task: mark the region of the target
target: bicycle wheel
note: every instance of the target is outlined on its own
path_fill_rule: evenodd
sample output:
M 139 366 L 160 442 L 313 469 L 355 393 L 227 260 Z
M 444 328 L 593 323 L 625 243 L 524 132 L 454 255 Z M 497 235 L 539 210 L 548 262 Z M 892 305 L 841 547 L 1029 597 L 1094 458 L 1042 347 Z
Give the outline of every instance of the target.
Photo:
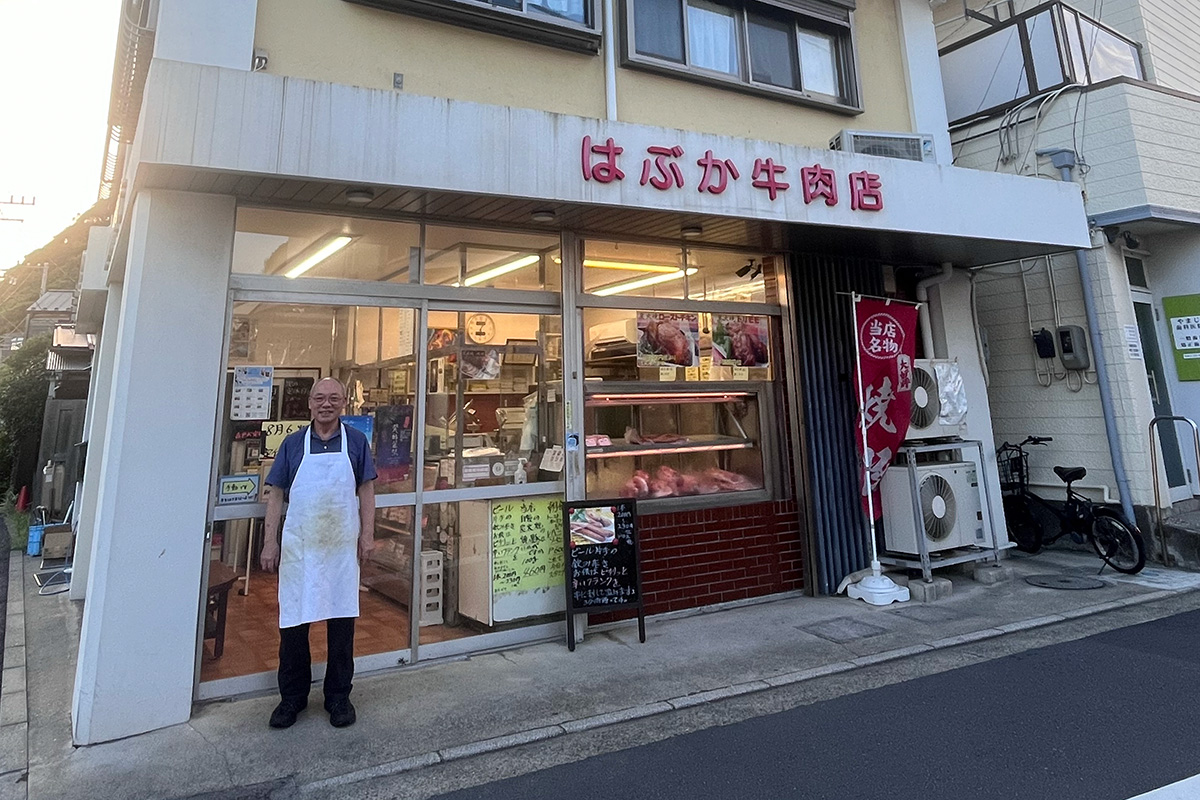
M 1043 538 L 1043 526 L 1034 514 L 1027 499 L 1021 495 L 1011 495 L 1003 498 L 1003 504 L 1009 537 L 1016 545 L 1019 550 L 1029 553 L 1036 553 L 1041 549 Z
M 1092 545 L 1099 556 L 1114 569 L 1124 574 L 1133 574 L 1142 570 L 1146 560 L 1145 546 L 1140 534 L 1126 523 L 1119 515 L 1108 509 L 1096 509 L 1091 534 Z

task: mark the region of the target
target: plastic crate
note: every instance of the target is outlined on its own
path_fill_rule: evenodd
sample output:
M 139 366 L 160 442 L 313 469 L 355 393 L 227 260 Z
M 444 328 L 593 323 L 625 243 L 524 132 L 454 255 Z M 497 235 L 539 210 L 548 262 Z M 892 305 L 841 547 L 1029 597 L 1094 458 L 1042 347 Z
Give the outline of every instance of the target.
M 28 556 L 39 556 L 41 553 L 45 525 L 30 525 L 28 531 L 27 547 L 26 551 Z

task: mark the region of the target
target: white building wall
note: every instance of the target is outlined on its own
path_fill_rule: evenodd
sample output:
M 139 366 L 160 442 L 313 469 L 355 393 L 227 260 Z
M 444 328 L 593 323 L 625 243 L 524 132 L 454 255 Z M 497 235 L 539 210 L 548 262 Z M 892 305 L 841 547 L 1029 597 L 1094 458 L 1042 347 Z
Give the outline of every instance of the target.
M 1200 215 L 1200 197 L 1194 189 L 1200 182 L 1200 99 L 1190 99 L 1143 86 L 1118 84 L 1081 95 L 1068 92 L 1048 105 L 1040 123 L 1031 120 L 1022 124 L 1016 133 L 1008 137 L 1015 160 L 1002 161 L 997 119 L 977 124 L 955 133 L 955 166 L 1058 178 L 1048 159 L 1035 156 L 1038 150 L 1061 147 L 1078 150 L 1088 168 L 1077 178 L 1086 191 L 1086 206 L 1089 216 L 1152 205 Z
M 1044 370 L 1040 384 L 1030 331 L 1045 327 L 1053 333 L 1058 324 L 1087 326 L 1076 262 L 1073 253 L 1051 258 L 1060 318 L 1056 324 L 1046 258 L 981 271 L 975 280 L 980 325 L 985 329 L 990 350 L 988 391 L 996 440 L 1016 443 L 1028 435 L 1053 436 L 1054 443 L 1030 449 L 1031 480 L 1043 494 L 1063 485 L 1051 470 L 1054 465 L 1085 466 L 1089 475 L 1079 486 L 1095 499 L 1117 499 L 1117 487 L 1109 453 L 1099 393 L 1093 374 L 1081 386 L 1075 374 L 1070 386 L 1056 358 L 1052 368 L 1063 378 L 1048 379 Z M 1104 247 L 1089 252 L 1098 307 L 1125 464 L 1135 505 L 1151 504 L 1152 496 L 1145 428 L 1152 415 L 1143 364 L 1130 358 L 1120 334 L 1124 325 L 1135 323 L 1122 263 L 1113 248 Z M 1022 290 L 1021 269 L 1028 289 Z
M 898 21 L 904 54 L 904 66 L 913 131 L 934 136 L 936 160 L 937 164 L 950 164 L 952 160 L 948 123 L 936 38 L 932 23 L 933 16 L 927 0 L 896 0 Z
M 1154 80 L 1161 85 L 1183 91 L 1200 94 L 1200 65 L 1195 56 L 1200 50 L 1200 3 L 1175 0 L 1141 0 L 1136 4 L 1140 7 L 1143 32 L 1137 39 L 1145 44 L 1146 61 L 1152 63 Z
M 154 57 L 159 58 L 248 71 L 252 65 L 257 7 L 257 0 L 161 0 L 155 34 Z
M 112 388 L 113 368 L 122 301 L 122 284 L 117 283 L 109 285 L 103 323 L 89 388 L 89 409 L 85 439 L 90 444 L 79 499 L 79 513 L 77 519 L 75 552 L 69 594 L 71 600 L 84 600 L 93 557 L 94 534 L 101 468 L 107 461 L 107 430 Z
M 186 721 L 190 715 L 193 689 L 212 464 L 212 426 L 218 407 L 235 207 L 233 198 L 157 191 L 137 196 L 130 220 L 130 246 L 112 368 L 112 386 L 107 426 L 108 440 L 101 467 L 92 562 L 83 617 L 72 717 L 75 743 L 87 744 L 111 740 Z
M 956 271 L 953 278 L 937 287 L 942 324 L 946 341 L 946 357 L 958 361 L 968 401 L 968 410 L 963 438 L 983 441 L 984 473 L 992 499 L 991 518 L 995 522 L 997 541 L 1002 544 L 1006 541 L 1006 536 L 1000 487 L 995 467 L 995 450 L 996 440 L 989 397 L 980 360 L 971 305 L 971 291 L 970 280 L 964 271 Z M 974 455 L 965 451 L 963 457 L 973 461 Z

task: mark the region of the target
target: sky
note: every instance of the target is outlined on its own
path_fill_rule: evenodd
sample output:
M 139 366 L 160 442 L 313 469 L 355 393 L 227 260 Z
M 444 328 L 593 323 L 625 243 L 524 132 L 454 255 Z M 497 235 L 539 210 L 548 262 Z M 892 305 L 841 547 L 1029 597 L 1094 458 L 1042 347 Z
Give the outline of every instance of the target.
M 107 112 L 121 0 L 0 0 L 0 218 L 18 218 L 25 222 L 0 221 L 0 271 L 7 269 L 48 241 L 96 202 L 107 127 Z M 33 207 L 3 205 L 11 196 L 37 199 Z

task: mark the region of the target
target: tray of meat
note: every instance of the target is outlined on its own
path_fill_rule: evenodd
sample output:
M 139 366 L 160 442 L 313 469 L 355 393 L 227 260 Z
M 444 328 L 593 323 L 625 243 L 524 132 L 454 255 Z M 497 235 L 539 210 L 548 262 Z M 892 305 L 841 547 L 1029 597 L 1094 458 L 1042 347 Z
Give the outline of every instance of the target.
M 645 434 L 641 434 L 634 428 L 630 427 L 626 427 L 625 434 L 625 443 L 632 445 L 647 445 L 681 443 L 689 441 L 687 437 L 681 435 L 668 433 L 653 435 Z

